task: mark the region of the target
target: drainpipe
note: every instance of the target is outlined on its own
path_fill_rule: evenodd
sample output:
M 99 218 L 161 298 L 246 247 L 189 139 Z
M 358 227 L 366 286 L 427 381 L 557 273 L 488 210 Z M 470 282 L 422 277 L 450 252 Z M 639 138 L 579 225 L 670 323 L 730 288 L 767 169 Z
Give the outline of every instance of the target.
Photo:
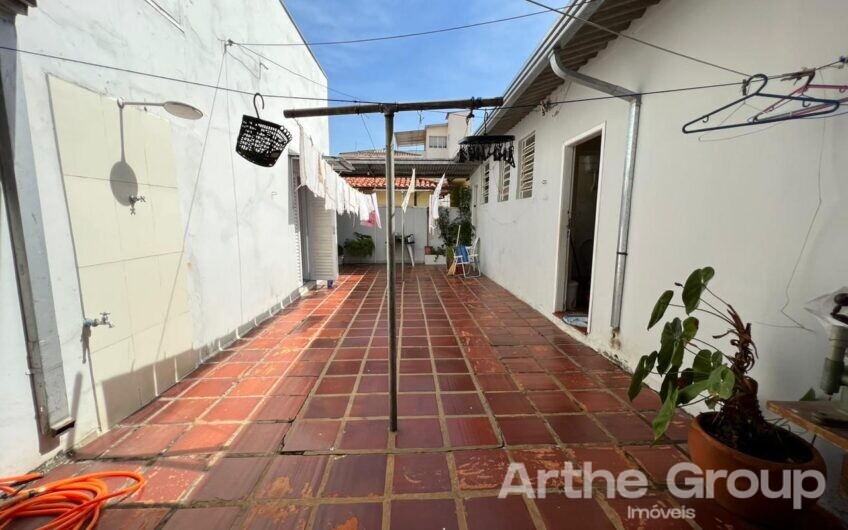
M 613 300 L 611 312 L 611 326 L 615 337 L 620 328 L 624 283 L 628 250 L 629 231 L 636 152 L 641 105 L 641 96 L 632 91 L 564 67 L 555 50 L 549 56 L 550 66 L 556 75 L 566 81 L 577 83 L 629 102 L 630 106 L 626 142 L 625 163 L 622 187 L 614 283 Z

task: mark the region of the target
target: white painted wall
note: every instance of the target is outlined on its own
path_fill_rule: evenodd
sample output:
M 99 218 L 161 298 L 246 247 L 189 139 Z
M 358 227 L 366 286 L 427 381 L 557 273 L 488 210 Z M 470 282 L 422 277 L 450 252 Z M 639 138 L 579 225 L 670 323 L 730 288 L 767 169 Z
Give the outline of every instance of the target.
M 370 258 L 358 259 L 345 255 L 344 263 L 387 263 L 385 218 L 387 211 L 386 207 L 379 207 L 380 213 L 383 224 L 382 228 L 370 228 L 361 225 L 358 217 L 347 215 L 338 215 L 338 244 L 343 246 L 346 239 L 354 239 L 354 232 L 370 235 L 375 242 L 375 250 Z M 438 247 L 436 241 L 440 241 L 437 234 L 432 237 L 428 236 L 428 208 L 415 208 L 409 207 L 405 213 L 404 228 L 404 233 L 414 235 L 415 241 L 413 248 L 413 254 L 416 264 L 423 264 L 424 258 L 424 246 L 431 244 Z M 404 263 L 410 265 L 409 252 L 398 242 L 395 247 L 395 262 L 400 263 L 402 250 Z M 397 206 L 395 220 L 395 233 L 400 235 L 402 210 Z M 435 242 L 428 244 L 428 240 Z
M 0 452 L 0 475 L 24 471 L 93 434 L 97 428 L 89 377 L 80 346 L 80 295 L 47 87 L 48 73 L 108 97 L 151 101 L 182 100 L 202 109 L 206 116 L 196 123 L 177 119 L 156 108 L 150 111 L 172 121 L 177 177 L 183 220 L 187 225 L 185 252 L 190 268 L 189 283 L 194 348 L 211 353 L 237 330 L 276 304 L 285 303 L 297 288 L 300 263 L 295 242 L 294 217 L 290 215 L 288 157 L 283 156 L 272 170 L 253 166 L 234 153 L 234 143 L 242 114 L 254 114 L 250 95 L 216 93 L 212 89 L 116 71 L 3 51 L 0 58 L 6 100 L 15 123 L 16 171 L 39 180 L 57 319 L 70 395 L 78 426 L 58 443 L 38 442 L 28 378 L 19 370 L 2 370 L 0 388 L 19 396 L 21 407 L 0 407 L 0 439 L 15 441 L 14 450 Z M 95 1 L 55 0 L 40 6 L 12 23 L 0 23 L 0 41 L 4 45 L 214 85 L 221 70 L 221 84 L 248 92 L 325 98 L 328 89 L 285 72 L 270 63 L 261 68 L 255 56 L 234 47 L 221 69 L 223 41 L 302 41 L 299 33 L 279 0 L 255 0 L 249 9 L 238 3 L 221 0 L 206 2 L 174 1 L 179 27 L 145 0 Z M 10 257 L 5 252 L 0 259 L 3 305 L 0 332 L 4 355 L 15 359 L 9 366 L 20 365 L 26 359 L 17 308 L 6 303 L 13 296 L 6 285 L 13 280 Z M 288 47 L 262 52 L 292 70 L 326 85 L 326 76 L 306 47 Z M 266 98 L 263 117 L 280 122 L 283 108 L 321 105 L 318 101 Z M 302 123 L 321 151 L 329 152 L 327 119 L 309 119 Z M 297 147 L 298 128 L 292 120 L 284 123 L 295 136 L 293 143 Z M 213 123 L 204 146 L 210 116 Z M 0 235 L 3 250 L 9 246 Z
M 782 123 L 775 126 L 720 131 L 701 137 L 681 134 L 682 124 L 741 96 L 738 86 L 644 97 L 639 137 L 620 347 L 610 345 L 610 319 L 628 104 L 617 99 L 561 105 L 543 117 L 537 109 L 511 130 L 518 140 L 536 131 L 536 159 L 533 198 L 515 200 L 518 175 L 514 173 L 509 201 L 476 206 L 483 272 L 546 315 L 553 312 L 563 175 L 563 142 L 600 125 L 605 127 L 590 333 L 588 340 L 633 366 L 639 356 L 657 347 L 659 334 L 645 330 L 650 310 L 659 293 L 697 267 L 711 264 L 718 272 L 712 284 L 752 323 L 761 356 L 754 371 L 763 399 L 798 399 L 809 387 L 817 387 L 827 343 L 825 334 L 803 308 L 806 301 L 845 284 L 848 277 L 848 253 L 845 242 L 848 153 L 848 117 Z M 800 3 L 791 0 L 719 1 L 667 1 L 651 8 L 627 30 L 627 34 L 745 72 L 781 73 L 830 62 L 845 53 L 844 20 L 848 19 L 848 3 L 823 0 Z M 739 77 L 623 39 L 616 39 L 580 72 L 635 90 L 642 91 L 739 81 Z M 549 96 L 552 101 L 596 97 L 601 94 L 576 85 L 560 87 Z M 848 69 L 823 71 L 815 81 L 848 84 Z M 792 84 L 775 81 L 767 87 L 775 92 L 790 92 Z M 471 185 L 480 185 L 479 168 Z

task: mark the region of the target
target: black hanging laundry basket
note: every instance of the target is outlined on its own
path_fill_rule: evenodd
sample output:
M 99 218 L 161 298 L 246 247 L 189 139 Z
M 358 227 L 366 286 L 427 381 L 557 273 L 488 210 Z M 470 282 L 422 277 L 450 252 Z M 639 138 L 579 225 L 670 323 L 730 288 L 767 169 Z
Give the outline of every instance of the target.
M 254 97 L 254 106 L 256 110 L 257 118 L 244 114 L 236 145 L 236 150 L 238 154 L 247 160 L 257 165 L 265 167 L 272 167 L 282 154 L 286 146 L 292 139 L 291 133 L 281 125 L 261 119 L 256 104 L 256 97 L 262 99 L 264 109 L 264 99 L 258 92 Z

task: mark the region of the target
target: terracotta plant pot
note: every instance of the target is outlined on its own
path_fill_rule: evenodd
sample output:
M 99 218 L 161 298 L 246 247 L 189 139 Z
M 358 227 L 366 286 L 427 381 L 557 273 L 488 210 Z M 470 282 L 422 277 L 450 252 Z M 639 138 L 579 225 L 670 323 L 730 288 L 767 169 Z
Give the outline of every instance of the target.
M 785 430 L 786 440 L 798 449 L 798 453 L 809 457 L 806 461 L 794 463 L 784 463 L 758 458 L 733 449 L 717 439 L 704 429 L 704 425 L 712 419 L 716 413 L 703 413 L 691 422 L 688 434 L 688 444 L 692 462 L 698 466 L 706 476 L 707 471 L 725 471 L 729 474 L 737 470 L 751 470 L 761 479 L 763 470 L 768 472 L 768 486 L 770 491 L 781 491 L 784 481 L 783 471 L 790 471 L 788 481 L 792 481 L 792 470 L 818 470 L 826 476 L 826 465 L 817 449 L 801 438 Z M 715 501 L 729 511 L 758 524 L 783 527 L 797 515 L 815 504 L 818 499 L 802 498 L 802 509 L 794 510 L 791 495 L 787 498 L 768 498 L 762 492 L 762 485 L 751 498 L 738 498 L 731 495 L 727 488 L 726 478 L 720 478 L 715 481 Z M 751 484 L 749 478 L 741 477 L 735 481 L 736 488 L 741 491 L 748 490 Z M 807 477 L 804 481 L 807 492 L 813 489 Z
M 427 255 L 431 255 L 433 252 L 433 247 L 431 246 L 425 246 L 424 249 L 424 254 Z

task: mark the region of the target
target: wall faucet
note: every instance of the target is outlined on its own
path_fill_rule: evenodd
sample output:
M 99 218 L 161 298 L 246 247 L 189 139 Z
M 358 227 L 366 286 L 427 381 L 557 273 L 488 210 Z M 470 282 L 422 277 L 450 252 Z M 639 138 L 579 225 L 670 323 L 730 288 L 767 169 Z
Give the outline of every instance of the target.
M 101 315 L 99 319 L 92 319 L 88 318 L 84 319 L 84 326 L 89 328 L 103 325 L 113 329 L 116 325 L 111 321 L 110 317 L 110 313 L 106 312 L 101 312 L 100 315 Z

